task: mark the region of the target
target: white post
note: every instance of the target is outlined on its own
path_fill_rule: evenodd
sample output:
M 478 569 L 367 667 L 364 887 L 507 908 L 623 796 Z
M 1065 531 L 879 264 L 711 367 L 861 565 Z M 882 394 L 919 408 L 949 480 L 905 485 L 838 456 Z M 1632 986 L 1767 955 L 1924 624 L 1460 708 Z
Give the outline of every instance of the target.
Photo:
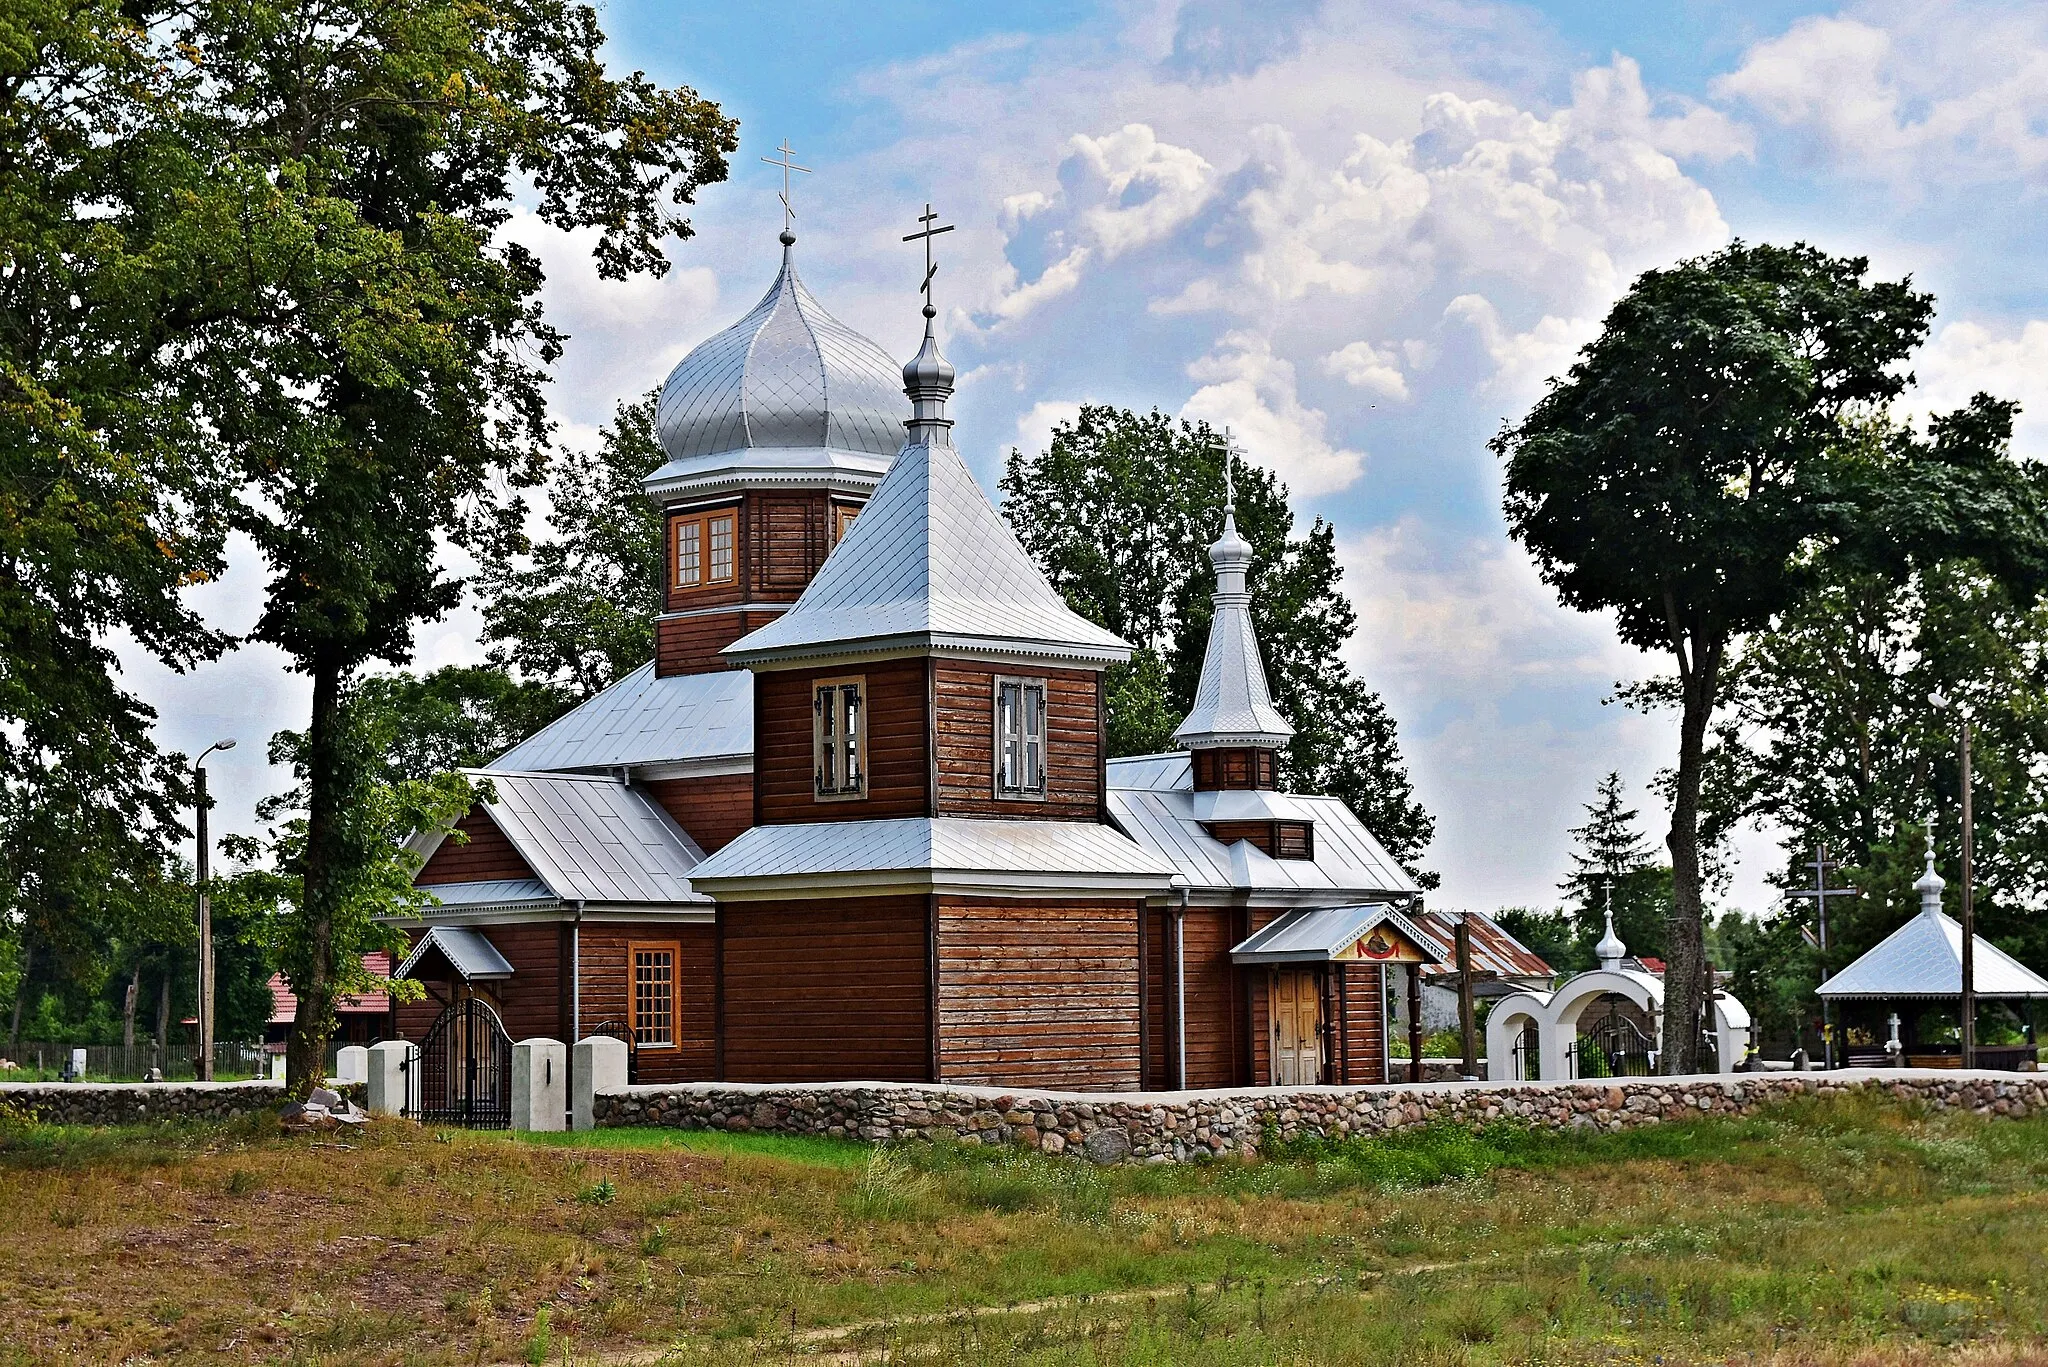
M 417 1066 L 418 1046 L 406 1040 L 382 1041 L 368 1048 L 366 1109 L 374 1116 L 397 1117 L 403 1113 L 408 1093 L 409 1078 L 408 1065 Z
M 369 1051 L 367 1046 L 351 1045 L 341 1047 L 338 1051 L 334 1082 L 339 1083 L 367 1082 L 369 1074 Z
M 626 1042 L 604 1036 L 596 1036 L 577 1041 L 574 1052 L 573 1116 L 572 1128 L 579 1131 L 593 1129 L 595 1124 L 594 1097 L 622 1091 L 627 1087 L 629 1054 Z
M 568 1095 L 567 1050 L 561 1041 L 538 1037 L 516 1042 L 513 1048 L 511 1129 L 525 1132 L 556 1132 L 564 1129 Z

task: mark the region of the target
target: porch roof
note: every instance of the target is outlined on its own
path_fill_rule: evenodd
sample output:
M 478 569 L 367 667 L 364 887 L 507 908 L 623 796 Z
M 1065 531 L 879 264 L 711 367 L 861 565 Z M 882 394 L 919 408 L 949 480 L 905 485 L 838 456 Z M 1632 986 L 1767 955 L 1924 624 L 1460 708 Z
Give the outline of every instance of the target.
M 1820 996 L 1831 999 L 1960 998 L 1962 931 L 1958 921 L 1937 910 L 1924 910 L 1817 989 Z M 1979 935 L 1974 938 L 1973 989 L 1979 997 L 2014 999 L 2048 999 L 2048 981 Z
M 1440 954 L 1412 922 L 1388 903 L 1292 910 L 1250 936 L 1231 951 L 1232 962 L 1247 964 L 1325 963 L 1336 961 L 1378 927 L 1385 926 L 1409 942 L 1425 963 L 1439 962 Z M 1384 956 L 1366 955 L 1365 962 L 1395 957 L 1391 953 Z
M 429 928 L 392 976 L 396 978 L 413 977 L 414 969 L 433 955 L 438 955 L 466 981 L 491 981 L 507 979 L 513 975 L 513 967 L 485 935 L 473 929 L 439 925 Z

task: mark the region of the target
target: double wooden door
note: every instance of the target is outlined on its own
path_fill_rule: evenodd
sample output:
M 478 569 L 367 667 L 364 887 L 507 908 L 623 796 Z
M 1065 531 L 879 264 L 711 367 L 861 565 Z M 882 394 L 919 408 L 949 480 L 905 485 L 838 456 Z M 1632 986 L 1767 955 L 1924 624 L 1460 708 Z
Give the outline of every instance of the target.
M 1316 1085 L 1323 1081 L 1325 1060 L 1321 976 L 1315 969 L 1275 969 L 1269 977 L 1271 1084 L 1278 1086 Z

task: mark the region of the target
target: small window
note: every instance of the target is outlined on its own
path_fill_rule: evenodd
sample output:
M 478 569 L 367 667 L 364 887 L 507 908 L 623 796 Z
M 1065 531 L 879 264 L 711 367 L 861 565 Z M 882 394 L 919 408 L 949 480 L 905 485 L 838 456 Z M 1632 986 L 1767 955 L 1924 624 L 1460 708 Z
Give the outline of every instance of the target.
M 813 702 L 814 720 L 814 793 L 820 800 L 862 798 L 866 793 L 864 678 L 853 677 L 815 681 Z
M 836 546 L 849 532 L 860 511 L 858 506 L 835 505 L 832 510 L 832 545 Z
M 736 575 L 736 515 L 730 511 L 712 514 L 683 517 L 674 520 L 675 588 L 686 589 L 734 582 Z
M 675 1043 L 677 947 L 673 944 L 633 944 L 629 950 L 632 963 L 632 1030 L 636 1047 L 671 1046 Z
M 1004 678 L 996 679 L 996 785 L 999 798 L 1037 798 L 1045 796 L 1045 685 L 1043 680 Z

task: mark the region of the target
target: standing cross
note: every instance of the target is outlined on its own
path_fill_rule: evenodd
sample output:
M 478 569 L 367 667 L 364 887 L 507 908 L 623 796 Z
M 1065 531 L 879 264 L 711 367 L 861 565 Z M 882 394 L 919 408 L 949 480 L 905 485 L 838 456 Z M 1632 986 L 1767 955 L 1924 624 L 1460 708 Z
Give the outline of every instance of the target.
M 1818 936 L 1816 947 L 1825 955 L 1829 947 L 1829 930 L 1827 916 L 1828 898 L 1859 897 L 1861 891 L 1848 887 L 1828 887 L 1828 873 L 1841 867 L 1841 861 L 1828 859 L 1826 847 L 1823 843 L 1817 846 L 1816 859 L 1805 866 L 1815 871 L 1815 886 L 1811 889 L 1790 890 L 1785 895 L 1789 898 L 1813 898 L 1817 908 Z M 1829 1001 L 1822 999 L 1825 1066 L 1834 1068 L 1834 1044 Z M 1822 982 L 1827 978 L 1827 966 L 1824 957 L 1821 967 Z
M 924 214 L 917 220 L 926 226 L 920 231 L 904 236 L 903 242 L 923 239 L 926 269 L 919 291 L 926 295 L 927 307 L 930 307 L 930 287 L 937 268 L 932 259 L 931 239 L 940 234 L 954 230 L 955 225 L 931 226 L 938 217 L 927 202 Z
M 783 173 L 783 186 L 780 197 L 785 213 L 785 232 L 790 231 L 793 225 L 794 213 L 791 197 L 790 172 L 811 173 L 811 169 L 794 163 L 792 159 L 794 154 L 785 137 L 776 149 L 780 157 L 760 157 L 764 163 L 781 166 Z

